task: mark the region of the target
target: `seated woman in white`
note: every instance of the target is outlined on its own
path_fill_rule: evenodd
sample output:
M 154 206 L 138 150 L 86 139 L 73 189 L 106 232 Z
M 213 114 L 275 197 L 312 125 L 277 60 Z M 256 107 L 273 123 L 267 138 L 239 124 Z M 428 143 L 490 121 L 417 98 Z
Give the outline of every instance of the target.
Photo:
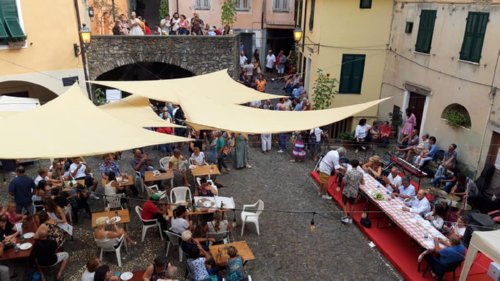
M 201 166 L 203 165 L 207 165 L 205 155 L 203 152 L 202 153 L 198 147 L 194 147 L 193 150 L 193 152 L 189 160 L 191 165 Z

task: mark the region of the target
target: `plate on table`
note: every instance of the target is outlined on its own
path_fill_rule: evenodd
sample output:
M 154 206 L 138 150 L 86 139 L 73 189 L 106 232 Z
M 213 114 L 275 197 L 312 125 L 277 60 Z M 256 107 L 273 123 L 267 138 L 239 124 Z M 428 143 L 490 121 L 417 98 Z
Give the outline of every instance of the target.
M 197 167 L 196 165 L 189 165 L 189 169 L 193 169 Z
M 26 243 L 20 244 L 19 247 L 20 250 L 27 250 L 31 248 L 32 246 L 32 244 L 28 242 Z
M 215 204 L 216 203 L 212 201 L 205 198 L 204 198 L 197 200 L 197 206 L 198 206 L 202 207 L 207 208 L 213 207 Z
M 27 232 L 29 233 L 25 233 L 23 236 L 24 239 L 29 239 L 34 237 L 34 232 Z
M 131 272 L 125 272 L 121 274 L 120 277 L 121 280 L 125 281 L 129 280 L 133 278 L 133 273 Z
M 115 216 L 107 220 L 107 222 L 108 224 L 117 223 L 121 221 L 121 217 Z

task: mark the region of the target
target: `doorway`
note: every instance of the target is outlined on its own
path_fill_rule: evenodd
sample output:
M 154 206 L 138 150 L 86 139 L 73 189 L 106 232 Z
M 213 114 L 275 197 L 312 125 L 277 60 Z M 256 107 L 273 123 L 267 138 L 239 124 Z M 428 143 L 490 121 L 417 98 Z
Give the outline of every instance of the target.
M 416 128 L 419 133 L 422 126 L 422 123 L 423 119 L 425 106 L 427 97 L 424 95 L 419 94 L 414 92 L 410 92 L 409 94 L 409 98 L 408 107 L 415 116 L 417 121 L 417 125 Z M 404 111 L 402 115 L 406 114 Z
M 160 4 L 160 0 L 137 0 L 136 5 L 136 12 L 137 16 L 140 16 L 144 18 L 148 24 L 152 31 L 156 30 L 155 29 L 155 25 L 159 23 L 160 19 L 159 10 Z
M 253 34 L 255 33 L 247 33 L 244 32 L 240 33 L 240 39 L 242 43 L 243 43 L 245 56 L 246 56 L 250 61 L 253 56 Z
M 486 163 L 489 164 L 495 165 L 498 170 L 500 170 L 500 133 L 494 132 L 493 133 L 490 144 L 488 154 L 486 159 Z

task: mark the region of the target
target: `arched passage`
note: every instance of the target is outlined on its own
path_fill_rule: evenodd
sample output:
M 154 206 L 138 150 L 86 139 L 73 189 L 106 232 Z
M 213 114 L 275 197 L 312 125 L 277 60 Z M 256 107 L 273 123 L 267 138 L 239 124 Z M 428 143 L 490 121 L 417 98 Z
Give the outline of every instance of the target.
M 6 95 L 16 97 L 24 97 L 35 98 L 39 99 L 41 105 L 59 96 L 47 88 L 43 86 L 34 83 L 23 81 L 4 81 L 0 83 L 0 95 Z

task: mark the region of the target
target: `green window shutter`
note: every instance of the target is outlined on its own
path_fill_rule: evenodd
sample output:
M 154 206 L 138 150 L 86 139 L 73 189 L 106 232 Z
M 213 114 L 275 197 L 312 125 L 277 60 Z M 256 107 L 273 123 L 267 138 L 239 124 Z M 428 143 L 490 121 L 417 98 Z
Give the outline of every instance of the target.
M 423 53 L 429 53 L 431 48 L 433 33 L 435 24 L 436 14 L 436 10 L 422 10 L 420 17 L 419 28 L 415 47 L 415 51 Z
M 480 62 L 482 49 L 487 24 L 489 20 L 489 13 L 475 12 L 469 12 L 467 19 L 467 22 L 464 34 L 464 37 L 460 54 L 460 59 L 463 60 L 475 62 Z
M 6 30 L 4 25 L 3 24 L 1 17 L 0 15 L 0 41 L 3 41 L 9 38 L 9 37 Z
M 1 11 L 0 18 L 8 34 L 10 39 L 16 41 L 23 40 L 27 39 L 21 27 L 18 16 L 18 12 L 16 2 L 16 0 L 0 0 Z
M 340 77 L 339 93 L 361 93 L 361 89 L 363 77 L 365 61 L 365 55 L 356 55 L 344 54 L 342 60 L 341 74 Z

